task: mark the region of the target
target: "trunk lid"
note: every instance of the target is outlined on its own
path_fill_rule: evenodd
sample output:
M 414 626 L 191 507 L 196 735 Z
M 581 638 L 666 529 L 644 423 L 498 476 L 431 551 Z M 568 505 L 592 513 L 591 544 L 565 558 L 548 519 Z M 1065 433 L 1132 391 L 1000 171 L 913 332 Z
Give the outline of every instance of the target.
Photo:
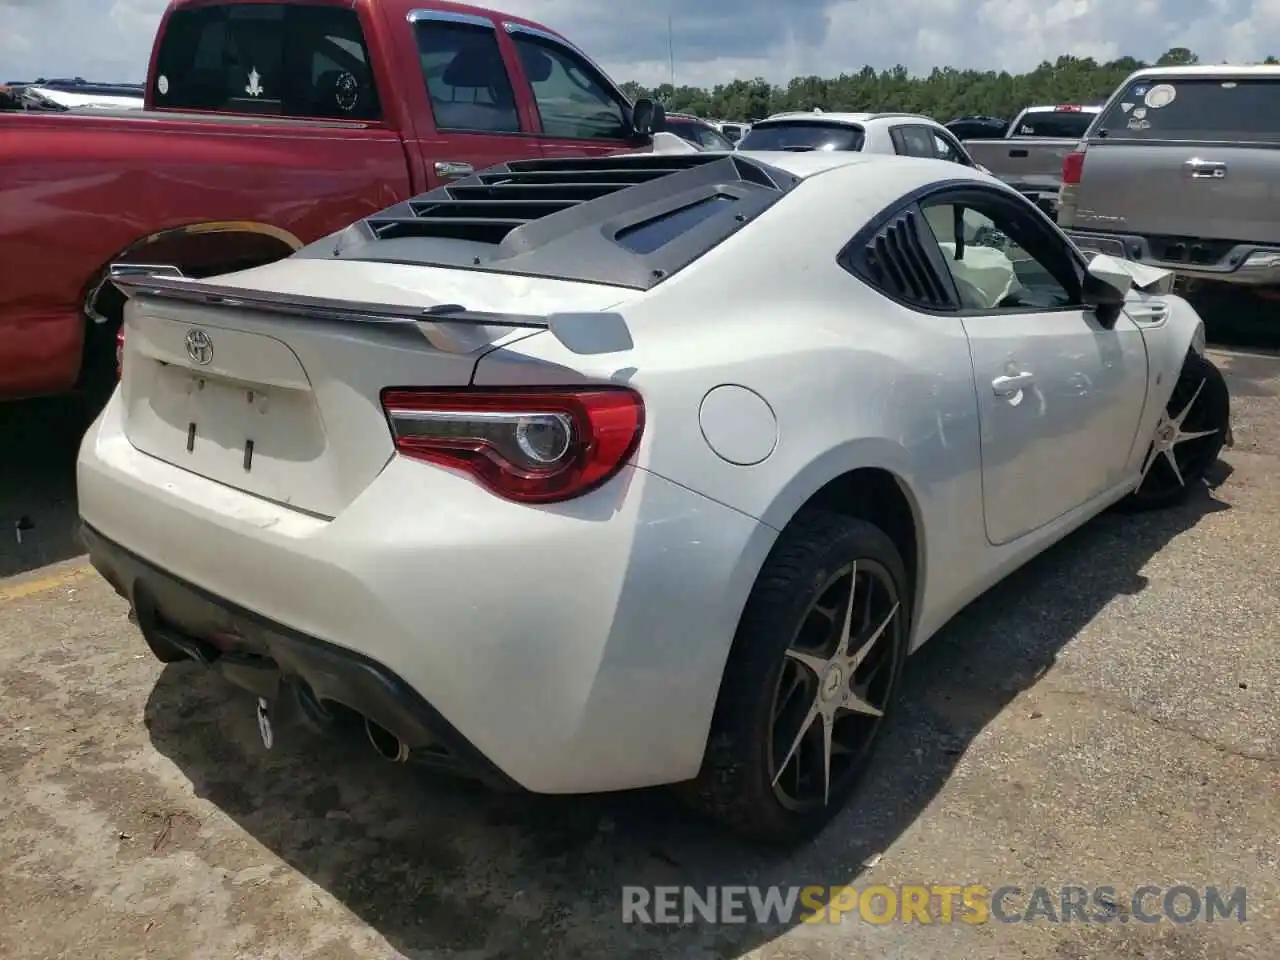
M 209 304 L 146 296 L 144 290 L 127 305 L 121 393 L 127 439 L 142 452 L 227 486 L 324 517 L 335 517 L 377 476 L 394 452 L 379 396 L 389 386 L 466 386 L 480 357 L 494 347 L 531 335 L 529 330 L 491 326 L 466 328 L 465 336 L 428 339 L 416 324 L 289 316 L 230 302 Z M 625 298 L 630 291 L 598 285 L 387 263 L 292 258 L 263 267 L 211 279 L 208 283 L 253 292 L 303 295 L 370 304 L 420 308 L 457 303 L 473 311 L 530 315 L 603 310 Z
M 1112 101 L 1089 135 L 1080 183 L 1075 190 L 1074 227 L 1084 230 L 1136 234 L 1155 239 L 1152 252 L 1157 260 L 1215 263 L 1234 242 L 1274 242 L 1280 202 L 1273 186 L 1280 176 L 1280 73 L 1260 74 L 1214 69 L 1213 76 L 1191 75 L 1149 76 L 1136 79 Z M 1193 251 L 1183 240 L 1222 240 Z

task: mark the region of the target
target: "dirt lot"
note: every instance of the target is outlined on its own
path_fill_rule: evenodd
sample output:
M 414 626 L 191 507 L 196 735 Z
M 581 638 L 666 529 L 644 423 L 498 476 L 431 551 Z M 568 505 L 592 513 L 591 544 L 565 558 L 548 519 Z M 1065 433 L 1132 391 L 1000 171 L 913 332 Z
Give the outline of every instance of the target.
M 76 438 L 56 404 L 0 411 L 0 912 L 0 955 L 9 958 L 330 958 L 751 957 L 1082 960 L 1271 958 L 1280 939 L 1280 639 L 1280 581 L 1280 357 L 1218 351 L 1235 395 L 1237 447 L 1227 453 L 1218 490 L 1177 511 L 1138 519 L 1107 516 L 1093 523 L 965 612 L 912 662 L 904 707 L 861 800 L 817 844 L 783 861 L 747 854 L 655 793 L 598 799 L 502 798 L 386 764 L 362 744 L 292 737 L 267 754 L 259 742 L 251 701 L 190 665 L 160 667 L 125 620 L 126 606 L 76 558 L 71 462 Z M 620 923 L 622 884 L 846 884 L 1000 884 L 1247 887 L 1247 921 L 1186 924 L 1080 924 L 831 925 L 638 927 Z

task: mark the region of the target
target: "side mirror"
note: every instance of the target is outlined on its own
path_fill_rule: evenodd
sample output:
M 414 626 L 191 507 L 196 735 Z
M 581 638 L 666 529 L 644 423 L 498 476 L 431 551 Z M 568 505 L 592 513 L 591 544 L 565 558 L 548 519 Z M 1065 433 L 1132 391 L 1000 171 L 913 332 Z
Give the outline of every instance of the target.
M 632 127 L 634 135 L 639 138 L 647 138 L 664 129 L 665 125 L 665 109 L 660 103 L 648 98 L 640 98 L 635 102 L 632 112 Z
M 1098 318 L 1104 327 L 1113 328 L 1118 320 L 1133 282 L 1133 277 L 1123 263 L 1105 254 L 1098 254 L 1089 261 L 1084 274 L 1082 289 L 1084 302 L 1095 309 Z

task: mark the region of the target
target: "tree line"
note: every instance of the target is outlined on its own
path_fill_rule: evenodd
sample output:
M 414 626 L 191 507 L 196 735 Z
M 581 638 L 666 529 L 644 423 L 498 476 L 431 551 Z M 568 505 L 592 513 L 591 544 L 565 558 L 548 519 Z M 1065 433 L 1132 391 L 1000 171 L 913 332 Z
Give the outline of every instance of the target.
M 901 111 L 926 115 L 944 122 L 959 116 L 992 116 L 1009 120 L 1027 105 L 1063 103 L 1086 104 L 1105 100 L 1131 72 L 1152 65 L 1129 56 L 1107 62 L 1064 55 L 1053 62 L 1045 61 L 1028 73 L 1014 74 L 1004 71 L 963 70 L 937 66 L 926 76 L 913 76 L 901 65 L 880 72 L 867 65 L 856 73 L 843 73 L 837 77 L 799 76 L 778 87 L 763 79 L 737 80 L 708 89 L 667 84 L 648 89 L 633 81 L 621 85 L 630 98 L 649 97 L 661 101 L 668 111 L 690 113 L 708 118 L 756 121 L 773 113 L 792 110 L 850 111 L 854 112 Z M 1188 48 L 1178 47 L 1166 51 L 1153 65 L 1180 65 L 1200 63 L 1199 57 Z M 1273 55 L 1263 61 L 1268 64 L 1280 63 Z

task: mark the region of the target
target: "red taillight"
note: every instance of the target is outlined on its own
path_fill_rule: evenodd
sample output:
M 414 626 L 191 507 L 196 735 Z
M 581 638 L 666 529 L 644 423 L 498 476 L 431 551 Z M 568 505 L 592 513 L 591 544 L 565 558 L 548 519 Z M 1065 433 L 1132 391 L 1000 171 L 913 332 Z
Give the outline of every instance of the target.
M 1058 112 L 1081 112 L 1081 107 L 1077 105 L 1059 105 L 1054 107 L 1054 110 Z
M 466 471 L 502 497 L 520 502 L 545 503 L 569 500 L 602 485 L 619 471 L 636 448 L 644 427 L 644 404 L 639 394 L 629 388 L 596 386 L 588 388 L 430 389 L 396 388 L 383 391 L 382 404 L 392 430 L 396 450 L 404 456 Z
M 121 379 L 125 339 L 124 327 L 122 326 L 117 330 L 116 337 L 116 372 L 117 380 Z
M 1074 185 L 1080 183 L 1086 154 L 1084 150 L 1079 149 L 1066 155 L 1063 161 L 1062 170 L 1062 183 L 1068 185 Z

